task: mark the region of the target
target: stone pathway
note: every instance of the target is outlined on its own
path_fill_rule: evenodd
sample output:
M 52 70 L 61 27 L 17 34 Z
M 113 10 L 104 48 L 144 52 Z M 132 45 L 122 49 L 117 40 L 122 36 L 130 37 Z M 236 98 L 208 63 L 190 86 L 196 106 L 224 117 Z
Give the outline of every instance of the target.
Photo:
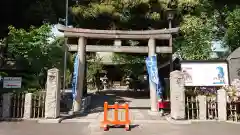
M 102 120 L 103 120 L 103 105 L 106 100 L 109 104 L 115 104 L 113 103 L 117 102 L 121 104 L 128 102 L 130 107 L 130 119 L 131 121 L 142 120 L 165 120 L 165 117 L 162 117 L 158 115 L 152 115 L 149 110 L 150 110 L 150 106 L 149 93 L 147 92 L 131 92 L 120 90 L 114 91 L 105 91 L 99 94 L 95 95 L 92 96 L 91 107 L 88 112 L 80 116 L 76 117 L 72 119 L 68 119 L 63 121 L 63 122 L 80 121 L 78 122 L 84 121 L 88 121 L 86 120 L 93 121 L 97 119 Z M 113 119 L 113 111 L 109 111 L 109 117 Z M 124 111 L 123 111 L 118 115 L 123 119 L 124 117 Z

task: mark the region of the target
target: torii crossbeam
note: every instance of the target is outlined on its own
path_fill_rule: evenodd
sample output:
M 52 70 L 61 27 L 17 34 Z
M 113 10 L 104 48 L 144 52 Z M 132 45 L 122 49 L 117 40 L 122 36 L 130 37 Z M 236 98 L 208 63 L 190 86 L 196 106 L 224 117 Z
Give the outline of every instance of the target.
M 76 98 L 73 103 L 73 111 L 80 111 L 81 107 L 81 100 L 83 92 L 86 58 L 85 60 L 86 51 L 93 52 L 111 52 L 134 53 L 146 53 L 150 56 L 156 55 L 156 53 L 172 53 L 172 35 L 178 33 L 179 28 L 174 28 L 155 30 L 143 30 L 133 31 L 111 30 L 98 30 L 78 28 L 72 28 L 66 27 L 62 25 L 58 25 L 58 30 L 64 33 L 65 38 L 73 37 L 78 38 L 78 45 L 68 44 L 68 51 L 77 51 L 79 58 L 79 70 L 78 81 L 77 94 Z M 153 83 L 149 83 L 150 91 L 151 111 L 158 112 L 157 98 L 156 87 Z M 144 40 L 148 40 L 148 46 L 121 46 L 121 41 L 122 39 Z M 111 39 L 115 40 L 115 41 L 113 46 L 105 45 L 87 45 L 86 39 Z M 161 46 L 156 47 L 155 42 L 156 39 L 165 40 L 170 40 L 169 45 Z

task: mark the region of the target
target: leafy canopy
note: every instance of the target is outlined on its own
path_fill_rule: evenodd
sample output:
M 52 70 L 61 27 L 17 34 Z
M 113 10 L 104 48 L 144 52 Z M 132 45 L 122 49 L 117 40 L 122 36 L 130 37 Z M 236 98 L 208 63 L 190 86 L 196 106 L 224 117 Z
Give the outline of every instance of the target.
M 55 67 L 61 69 L 62 69 L 63 53 L 62 45 L 64 44 L 63 39 L 57 39 L 51 35 L 51 26 L 47 24 L 45 24 L 38 28 L 32 26 L 29 30 L 19 29 L 14 28 L 16 27 L 11 26 L 9 27 L 8 42 L 8 51 L 16 61 L 16 67 L 24 69 L 28 69 L 28 77 L 24 77 L 26 78 L 30 78 L 26 80 L 32 80 L 36 86 L 40 87 L 41 86 L 39 85 L 44 86 L 46 77 L 46 73 L 48 69 Z M 54 38 L 53 42 L 49 42 L 51 38 Z

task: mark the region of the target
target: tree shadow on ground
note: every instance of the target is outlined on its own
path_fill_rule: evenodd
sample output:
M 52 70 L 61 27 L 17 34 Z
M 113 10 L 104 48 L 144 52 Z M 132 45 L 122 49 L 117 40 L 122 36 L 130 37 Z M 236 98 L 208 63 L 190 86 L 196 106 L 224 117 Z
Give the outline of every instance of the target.
M 86 110 L 84 113 L 68 116 L 68 118 L 81 117 L 87 116 L 88 115 L 92 113 L 96 113 L 103 112 L 104 108 L 103 109 L 104 103 L 104 102 L 108 102 L 109 105 L 111 105 L 118 101 L 119 104 L 130 103 L 131 101 L 131 99 L 149 99 L 149 91 L 136 91 L 118 90 L 106 90 L 102 91 L 99 91 L 99 92 L 95 94 L 91 94 L 91 104 Z M 150 107 L 129 107 L 129 109 L 150 109 Z
M 138 99 L 149 99 L 149 92 L 143 91 L 135 91 L 117 90 L 104 90 L 106 91 L 101 91 L 97 94 L 96 95 L 92 95 L 92 99 L 91 104 L 89 111 L 89 113 L 103 112 L 103 108 L 104 102 L 108 102 L 109 105 L 116 103 L 114 102 L 118 102 L 120 104 L 126 103 L 130 103 L 132 101 L 127 99 L 129 98 Z M 147 107 L 130 107 L 130 109 L 150 109 Z

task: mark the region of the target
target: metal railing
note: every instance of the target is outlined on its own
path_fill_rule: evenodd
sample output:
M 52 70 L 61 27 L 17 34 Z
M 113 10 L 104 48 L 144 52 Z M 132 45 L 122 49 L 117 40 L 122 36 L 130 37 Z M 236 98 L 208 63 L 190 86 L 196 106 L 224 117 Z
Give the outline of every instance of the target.
M 32 109 L 31 113 L 32 111 L 31 117 L 34 118 L 41 118 L 45 117 L 45 106 L 46 92 L 44 91 L 38 91 L 40 92 L 33 93 L 32 98 Z
M 12 97 L 11 97 L 10 116 L 12 118 L 23 118 L 24 112 L 25 97 L 25 93 L 23 92 L 19 93 L 13 93 Z
M 207 107 L 206 105 L 207 109 L 207 119 L 213 120 L 214 119 L 218 119 L 218 107 L 217 100 L 216 96 L 212 97 L 208 97 L 207 95 Z
M 238 122 L 240 121 L 240 101 L 234 101 L 232 102 L 228 102 L 227 105 L 227 120 Z
M 186 103 L 186 112 L 185 110 L 186 114 L 186 119 L 199 119 L 199 102 L 197 98 L 197 96 L 186 96 L 185 105 Z

